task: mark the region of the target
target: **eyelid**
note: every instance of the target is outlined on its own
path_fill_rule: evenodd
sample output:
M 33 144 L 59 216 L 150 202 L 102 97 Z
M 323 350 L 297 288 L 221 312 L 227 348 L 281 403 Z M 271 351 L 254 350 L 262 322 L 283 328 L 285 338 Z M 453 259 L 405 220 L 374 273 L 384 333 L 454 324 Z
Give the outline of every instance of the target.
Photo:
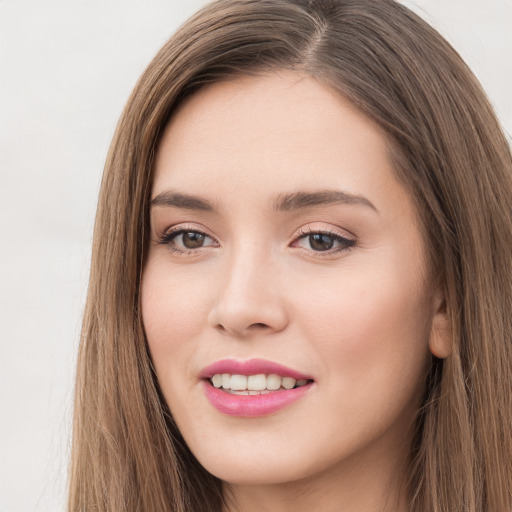
M 329 256 L 349 250 L 356 245 L 356 240 L 355 236 L 345 230 L 335 226 L 318 223 L 318 225 L 310 224 L 303 226 L 294 234 L 289 246 L 299 248 L 318 257 Z M 220 246 L 219 241 L 206 229 L 201 225 L 193 223 L 180 223 L 166 228 L 157 233 L 155 242 L 160 245 L 167 245 L 170 251 L 182 254 L 187 254 L 198 253 L 202 250 Z M 314 234 L 324 234 L 333 238 L 342 245 L 324 251 L 309 249 L 295 245 L 298 241 Z M 212 240 L 214 244 L 203 246 L 193 249 L 181 249 L 172 244 L 174 239 L 181 234 L 188 232 L 198 233 Z
M 312 234 L 319 233 L 323 233 L 342 238 L 347 240 L 356 241 L 356 236 L 348 230 L 341 228 L 335 225 L 322 222 L 311 222 L 307 224 L 300 227 L 293 236 L 293 240 L 294 240 L 302 236 L 306 236 Z
M 174 238 L 185 232 L 192 232 L 199 233 L 213 240 L 217 244 L 219 244 L 217 238 L 210 233 L 205 228 L 200 225 L 191 223 L 181 223 L 166 228 L 160 231 L 156 235 L 156 244 L 169 245 L 169 249 L 171 249 L 171 243 Z M 173 248 L 176 252 L 185 253 L 188 251 L 177 249 L 176 247 Z M 190 250 L 190 252 L 197 252 L 197 250 Z M 211 247 L 210 245 L 203 248 Z
M 310 224 L 300 228 L 293 237 L 293 239 L 289 246 L 300 248 L 307 252 L 312 254 L 317 257 L 323 257 L 332 256 L 338 253 L 347 251 L 353 248 L 356 244 L 356 237 L 345 230 L 334 226 L 325 224 L 316 226 Z M 324 234 L 330 236 L 339 242 L 346 245 L 322 251 L 317 251 L 292 245 L 303 239 L 304 239 L 313 234 Z

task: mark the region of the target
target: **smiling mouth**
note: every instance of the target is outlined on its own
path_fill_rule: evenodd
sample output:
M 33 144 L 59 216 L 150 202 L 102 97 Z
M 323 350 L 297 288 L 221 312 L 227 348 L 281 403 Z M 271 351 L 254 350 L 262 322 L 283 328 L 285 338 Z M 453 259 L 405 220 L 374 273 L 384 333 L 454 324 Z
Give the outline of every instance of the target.
M 276 413 L 303 399 L 314 386 L 315 380 L 308 375 L 269 360 L 255 359 L 244 361 L 229 359 L 217 361 L 203 370 L 200 375 L 205 395 L 212 406 L 222 413 L 231 416 L 241 418 L 250 418 L 261 417 Z
M 239 395 L 260 395 L 299 388 L 313 382 L 311 379 L 297 379 L 287 376 L 283 377 L 276 374 L 266 374 L 244 375 L 238 374 L 218 373 L 207 379 L 213 387 L 230 394 Z

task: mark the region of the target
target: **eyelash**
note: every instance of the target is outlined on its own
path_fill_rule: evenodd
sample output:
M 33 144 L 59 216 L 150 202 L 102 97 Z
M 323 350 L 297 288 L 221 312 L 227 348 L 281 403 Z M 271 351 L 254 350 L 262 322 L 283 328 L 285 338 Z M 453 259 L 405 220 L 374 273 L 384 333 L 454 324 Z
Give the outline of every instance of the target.
M 348 238 L 343 236 L 338 233 L 331 230 L 327 230 L 307 228 L 308 229 L 301 229 L 298 237 L 295 238 L 292 244 L 300 240 L 305 239 L 313 235 L 326 235 L 334 240 L 334 242 L 338 242 L 340 245 L 339 247 L 323 251 L 316 251 L 312 249 L 304 249 L 314 253 L 318 257 L 326 257 L 346 251 L 350 251 L 355 246 L 356 242 L 354 239 Z
M 313 254 L 318 257 L 325 257 L 342 252 L 351 250 L 356 244 L 355 240 L 343 236 L 331 230 L 309 229 L 301 229 L 298 236 L 294 239 L 290 246 L 294 247 L 294 244 L 301 240 L 313 235 L 326 235 L 334 240 L 334 242 L 338 242 L 340 246 L 336 248 L 323 251 L 317 251 L 313 249 L 303 249 Z M 200 247 L 196 249 L 188 249 L 184 250 L 176 247 L 174 240 L 179 236 L 186 233 L 192 233 L 200 235 L 210 239 L 215 243 L 218 244 L 217 240 L 203 231 L 196 228 L 179 227 L 175 229 L 173 228 L 161 233 L 158 238 L 157 243 L 161 245 L 166 245 L 170 252 L 180 255 L 189 255 L 197 253 L 198 249 L 202 249 L 206 247 Z
M 177 248 L 174 241 L 178 236 L 187 233 L 192 233 L 201 235 L 208 238 L 212 240 L 216 243 L 219 243 L 214 238 L 203 231 L 196 228 L 189 228 L 181 226 L 176 229 L 172 228 L 160 234 L 157 240 L 158 244 L 165 245 L 168 247 L 169 251 L 179 255 L 187 255 L 196 253 L 198 249 L 187 249 L 185 250 Z

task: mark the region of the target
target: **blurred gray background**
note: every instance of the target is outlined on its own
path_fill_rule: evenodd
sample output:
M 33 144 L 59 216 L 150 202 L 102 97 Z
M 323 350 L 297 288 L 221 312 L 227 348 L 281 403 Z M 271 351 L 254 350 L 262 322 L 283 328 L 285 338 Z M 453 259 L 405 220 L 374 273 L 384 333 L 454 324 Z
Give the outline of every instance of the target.
M 186 18 L 204 4 L 204 0 L 0 0 L 0 506 L 0 512 L 64 511 L 70 435 L 74 366 L 88 276 L 93 220 L 103 165 L 116 122 L 136 80 L 157 50 Z M 466 59 L 485 88 L 510 138 L 512 131 L 512 0 L 413 0 L 404 2 L 437 28 Z

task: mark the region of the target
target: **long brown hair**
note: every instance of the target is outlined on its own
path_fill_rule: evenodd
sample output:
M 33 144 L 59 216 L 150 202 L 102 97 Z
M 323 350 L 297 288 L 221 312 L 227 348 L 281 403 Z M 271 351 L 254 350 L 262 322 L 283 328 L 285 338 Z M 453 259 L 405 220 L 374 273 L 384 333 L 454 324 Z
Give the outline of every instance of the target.
M 140 313 L 139 290 L 148 230 L 148 202 L 151 186 L 153 157 L 164 127 L 180 101 L 202 86 L 239 75 L 274 69 L 296 69 L 338 90 L 386 132 L 397 175 L 415 200 L 427 244 L 433 273 L 445 289 L 446 306 L 451 322 L 452 353 L 445 360 L 433 359 L 411 451 L 408 490 L 411 510 L 426 512 L 511 512 L 512 500 L 512 161 L 509 147 L 483 91 L 461 58 L 437 32 L 400 4 L 388 0 L 220 0 L 208 5 L 188 21 L 159 52 L 137 83 L 118 125 L 105 167 L 95 227 L 91 274 L 82 332 L 76 386 L 69 511 L 220 511 L 222 504 L 221 482 L 204 470 L 186 447 L 159 390 L 145 339 Z

